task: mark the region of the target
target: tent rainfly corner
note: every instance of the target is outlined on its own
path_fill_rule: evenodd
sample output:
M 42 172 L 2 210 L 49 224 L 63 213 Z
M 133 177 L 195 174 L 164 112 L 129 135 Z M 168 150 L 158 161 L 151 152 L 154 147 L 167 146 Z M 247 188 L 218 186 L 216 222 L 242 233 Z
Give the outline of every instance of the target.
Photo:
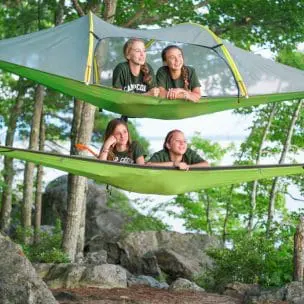
M 30 79 L 68 95 L 84 100 L 100 108 L 132 117 L 146 117 L 162 119 L 178 119 L 264 103 L 303 98 L 304 94 L 304 71 L 293 68 L 277 63 L 236 47 L 229 43 L 222 41 L 208 29 L 198 24 L 185 23 L 167 28 L 150 30 L 137 30 L 118 27 L 107 23 L 91 13 L 73 21 L 48 29 L 25 35 L 0 41 L 0 68 L 24 77 Z M 201 84 L 202 97 L 199 103 L 195 104 L 179 100 L 170 100 L 133 94 L 112 89 L 111 84 L 112 71 L 117 63 L 123 60 L 122 53 L 123 44 L 129 37 L 137 37 L 149 42 L 148 61 L 155 70 L 161 66 L 160 53 L 163 47 L 169 44 L 178 44 L 184 49 L 186 64 L 194 66 L 197 72 Z

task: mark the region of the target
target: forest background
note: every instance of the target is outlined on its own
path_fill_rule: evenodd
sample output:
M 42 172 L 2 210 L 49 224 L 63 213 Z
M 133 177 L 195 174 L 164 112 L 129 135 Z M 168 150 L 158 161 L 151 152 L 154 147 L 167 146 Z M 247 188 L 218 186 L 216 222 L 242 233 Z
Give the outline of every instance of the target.
M 139 216 L 128 230 L 170 229 L 154 216 L 160 213 L 183 220 L 186 230 L 218 236 L 225 242 L 230 244 L 229 248 L 209 252 L 218 263 L 208 280 L 202 277 L 202 284 L 226 282 L 233 279 L 248 283 L 256 282 L 266 285 L 280 285 L 293 279 L 293 235 L 303 213 L 302 209 L 292 212 L 286 208 L 286 196 L 293 196 L 289 191 L 292 184 L 302 196 L 304 192 L 304 176 L 263 180 L 179 195 L 169 201 L 157 204 L 150 210 L 148 220 Z M 138 1 L 114 0 L 71 1 L 57 0 L 7 1 L 0 3 L 0 38 L 4 39 L 55 26 L 80 17 L 91 11 L 108 22 L 125 27 L 165 26 L 190 21 L 207 26 L 219 36 L 246 50 L 257 49 L 269 49 L 274 55 L 274 60 L 304 70 L 304 54 L 297 48 L 304 40 L 304 1 L 246 0 L 216 0 L 202 1 L 178 0 L 166 1 L 142 0 Z M 29 149 L 49 150 L 63 141 L 70 143 L 70 154 L 80 154 L 74 148 L 75 142 L 100 143 L 107 122 L 118 114 L 99 112 L 94 106 L 61 94 L 25 79 L 4 72 L 0 74 L 1 89 L 0 94 L 0 121 L 1 133 L 6 145 L 11 146 L 21 139 Z M 239 146 L 228 145 L 222 146 L 217 142 L 207 139 L 197 132 L 191 139 L 191 146 L 204 155 L 212 165 L 219 164 L 228 154 L 233 156 L 233 164 L 258 164 L 270 160 L 285 163 L 299 162 L 304 149 L 304 117 L 302 100 L 292 100 L 237 110 L 233 113 L 250 122 L 247 135 Z M 40 226 L 41 220 L 41 200 L 45 183 L 44 168 L 28 163 L 21 163 L 4 157 L 0 184 L 1 204 L 0 225 L 2 231 L 9 232 L 12 225 L 19 227 L 19 240 L 26 250 L 41 242 Z M 86 178 L 69 175 L 67 223 L 57 245 L 55 259 L 61 257 L 74 261 L 77 254 L 82 253 L 84 243 Z M 149 150 L 149 142 L 140 132 L 136 123 L 140 120 L 131 120 L 130 126 L 133 138 L 138 140 Z M 149 202 L 137 200 L 138 207 L 145 208 Z M 23 180 L 15 179 L 18 173 L 23 175 Z M 304 198 L 294 197 L 295 201 L 302 202 Z M 31 245 L 31 234 L 36 242 Z

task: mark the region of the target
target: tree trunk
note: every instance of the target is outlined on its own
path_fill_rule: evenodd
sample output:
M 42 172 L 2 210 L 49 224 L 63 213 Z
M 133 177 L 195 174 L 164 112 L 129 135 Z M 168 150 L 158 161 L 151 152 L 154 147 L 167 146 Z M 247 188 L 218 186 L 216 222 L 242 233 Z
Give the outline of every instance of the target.
M 33 163 L 27 162 L 25 166 L 24 177 L 23 203 L 22 218 L 22 224 L 24 228 L 30 228 L 32 224 L 31 218 L 33 201 L 34 172 L 35 165 Z M 43 105 L 44 93 L 44 87 L 40 85 L 37 85 L 35 93 L 35 97 L 33 117 L 32 121 L 29 148 L 33 150 L 38 150 L 39 134 L 40 124 Z
M 302 217 L 298 226 L 297 227 L 296 232 L 294 236 L 294 271 L 293 280 L 296 281 L 303 281 L 304 269 L 304 218 Z
M 86 202 L 87 178 L 69 174 L 68 183 L 68 205 L 67 218 L 63 240 L 63 248 L 73 262 L 74 260 L 82 254 L 84 245 L 84 228 L 85 224 L 84 206 Z M 80 154 L 84 152 L 77 152 L 74 147 L 77 142 L 86 144 L 90 141 L 94 123 L 95 111 L 96 107 L 93 106 L 78 100 L 76 100 L 74 104 L 74 113 L 73 124 L 71 134 L 71 154 Z
M 299 100 L 297 106 L 296 106 L 288 129 L 288 133 L 286 139 L 281 155 L 279 162 L 279 164 L 283 164 L 285 162 L 286 156 L 290 147 L 291 143 L 291 140 L 293 132 L 296 122 L 298 118 L 303 104 L 303 100 Z M 271 225 L 273 220 L 275 207 L 275 203 L 279 178 L 277 177 L 273 179 L 272 187 L 270 193 L 269 205 L 268 212 L 268 216 L 266 226 L 266 235 L 269 235 L 271 229 Z
M 263 145 L 265 141 L 271 125 L 276 109 L 276 103 L 273 103 L 271 111 L 261 139 L 256 159 L 256 165 L 259 165 L 261 157 Z M 248 230 L 249 234 L 251 234 L 253 229 L 253 223 L 256 206 L 256 202 L 257 190 L 258 182 L 256 179 L 253 183 L 253 187 L 251 195 L 250 206 L 251 208 L 249 213 L 248 226 Z
M 228 235 L 228 225 L 229 217 L 231 213 L 232 196 L 233 194 L 234 186 L 236 185 L 231 185 L 229 193 L 230 193 L 229 198 L 227 201 L 225 212 L 225 216 L 224 220 L 223 229 L 222 237 L 223 243 L 225 243 L 227 235 Z
M 4 162 L 3 175 L 5 188 L 4 186 L 1 199 L 1 204 L 0 227 L 2 231 L 8 232 L 9 226 L 10 226 L 12 203 L 12 187 L 14 174 L 13 163 L 13 158 L 4 157 Z M 14 138 L 16 130 L 16 123 L 21 111 L 23 104 L 23 98 L 27 88 L 26 87 L 22 78 L 20 78 L 18 82 L 18 93 L 15 105 L 12 107 L 8 123 L 8 127 L 5 142 L 5 146 L 13 146 Z
M 39 240 L 39 232 L 41 224 L 41 220 L 42 198 L 43 176 L 43 166 L 39 165 L 37 169 L 36 187 L 35 208 L 35 213 L 34 230 L 35 234 L 34 235 L 34 240 L 36 244 Z M 42 112 L 40 126 L 40 130 L 39 151 L 44 151 L 45 139 L 45 131 L 44 116 Z

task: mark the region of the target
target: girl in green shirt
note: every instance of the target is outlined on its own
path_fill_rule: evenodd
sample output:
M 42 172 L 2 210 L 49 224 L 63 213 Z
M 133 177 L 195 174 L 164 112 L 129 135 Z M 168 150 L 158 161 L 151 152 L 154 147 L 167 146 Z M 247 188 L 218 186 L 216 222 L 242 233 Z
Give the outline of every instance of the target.
M 132 142 L 127 123 L 120 119 L 112 119 L 108 124 L 105 132 L 104 139 L 104 143 L 100 151 L 98 159 L 102 160 L 106 160 L 119 162 L 131 164 L 134 163 L 141 165 L 145 164 L 143 150 L 139 143 L 135 142 L 136 141 Z
M 163 49 L 161 56 L 163 61 L 165 65 L 158 69 L 156 77 L 158 86 L 160 91 L 159 96 L 163 98 L 174 99 L 184 99 L 188 101 L 194 102 L 198 102 L 201 96 L 200 88 L 200 84 L 194 68 L 189 66 L 184 66 L 184 57 L 182 49 L 174 45 L 170 45 Z
M 193 167 L 207 167 L 209 166 L 208 162 L 203 159 L 197 152 L 189 148 L 183 132 L 175 129 L 169 132 L 166 137 L 163 146 L 163 150 L 154 153 L 147 164 L 149 165 L 158 166 L 174 167 L 183 170 L 188 170 Z

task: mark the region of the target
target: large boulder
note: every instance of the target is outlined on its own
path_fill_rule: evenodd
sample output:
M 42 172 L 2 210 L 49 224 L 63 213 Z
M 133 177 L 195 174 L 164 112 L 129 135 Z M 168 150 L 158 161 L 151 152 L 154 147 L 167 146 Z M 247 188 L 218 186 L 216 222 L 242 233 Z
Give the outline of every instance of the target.
M 148 231 L 144 232 L 130 233 L 119 241 L 118 245 L 120 249 L 120 264 L 131 272 L 138 274 L 145 274 L 155 276 L 161 275 L 161 272 L 165 272 L 168 276 L 169 282 L 181 277 L 191 280 L 205 271 L 207 266 L 212 266 L 212 261 L 206 253 L 206 249 L 213 247 L 218 248 L 222 246 L 221 242 L 216 238 L 211 237 L 207 235 L 195 234 L 189 233 L 183 234 L 176 232 L 161 231 L 161 232 Z
M 61 288 L 81 288 L 79 287 L 87 288 L 91 287 L 104 288 L 127 288 L 127 273 L 125 269 L 118 265 L 106 264 L 95 265 L 93 264 L 85 264 L 81 265 L 77 264 L 52 264 L 42 266 L 38 264 L 35 266 L 38 272 L 49 287 L 54 289 Z
M 0 303 L 3 304 L 45 304 L 43 303 L 53 304 L 57 303 L 51 292 L 46 285 L 38 275 L 29 261 L 24 255 L 20 247 L 16 244 L 12 242 L 9 238 L 4 236 L 0 232 Z
M 117 241 L 122 233 L 123 227 L 130 219 L 122 212 L 114 208 L 109 207 L 109 204 L 113 203 L 113 200 L 124 200 L 128 201 L 127 197 L 112 187 L 111 196 L 105 185 L 98 184 L 91 180 L 88 180 L 87 202 L 86 209 L 86 244 L 98 237 L 105 242 L 110 241 Z M 42 225 L 55 225 L 56 219 L 60 219 L 64 226 L 67 215 L 67 175 L 64 175 L 57 178 L 48 184 L 43 195 L 42 218 Z

